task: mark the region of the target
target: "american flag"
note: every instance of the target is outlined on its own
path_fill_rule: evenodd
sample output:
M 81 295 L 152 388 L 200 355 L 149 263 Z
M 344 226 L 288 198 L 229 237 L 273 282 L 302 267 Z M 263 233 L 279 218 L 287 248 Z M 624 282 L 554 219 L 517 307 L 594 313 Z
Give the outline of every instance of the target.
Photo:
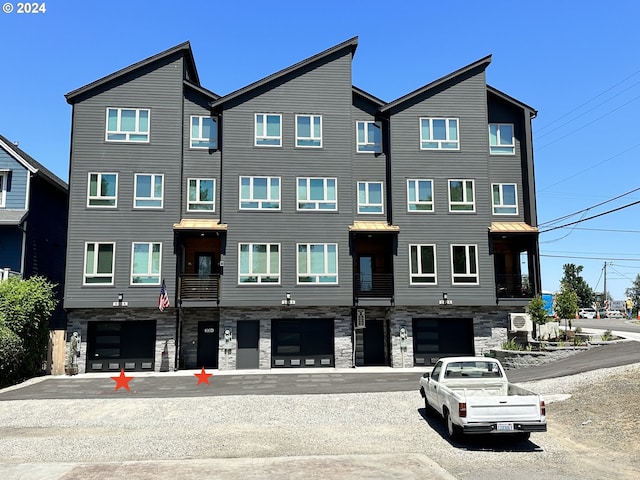
M 159 297 L 158 302 L 158 307 L 160 311 L 164 311 L 164 309 L 170 307 L 170 303 L 166 287 L 165 280 L 163 279 L 162 283 Z

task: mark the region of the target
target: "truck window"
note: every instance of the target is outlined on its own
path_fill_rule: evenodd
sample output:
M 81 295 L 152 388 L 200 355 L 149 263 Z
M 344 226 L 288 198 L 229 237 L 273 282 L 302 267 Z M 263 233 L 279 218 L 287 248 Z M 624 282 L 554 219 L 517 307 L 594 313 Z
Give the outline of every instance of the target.
M 435 381 L 438 381 L 439 380 L 439 376 L 441 371 L 442 363 L 440 360 L 439 362 L 437 362 L 432 371 L 431 376 Z

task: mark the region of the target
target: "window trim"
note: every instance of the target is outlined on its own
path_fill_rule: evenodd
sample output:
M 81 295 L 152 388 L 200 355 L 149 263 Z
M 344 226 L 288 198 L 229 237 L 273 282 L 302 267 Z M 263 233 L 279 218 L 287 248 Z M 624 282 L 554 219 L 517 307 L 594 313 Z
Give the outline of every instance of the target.
M 364 215 L 384 215 L 385 211 L 384 200 L 384 181 L 357 181 L 357 189 L 356 193 L 357 203 L 357 213 Z M 381 193 L 381 200 L 380 204 L 374 203 L 369 202 L 370 192 L 370 185 L 374 184 L 379 184 L 381 187 L 380 191 Z M 365 185 L 365 202 L 363 203 L 360 202 L 360 185 Z M 360 209 L 367 207 L 377 207 L 381 207 L 379 212 L 365 212 Z
M 282 192 L 282 188 L 281 177 L 277 176 L 239 176 L 239 210 L 266 211 L 280 211 L 282 202 L 281 200 Z M 254 189 L 254 179 L 267 179 L 268 187 L 267 185 L 268 195 L 270 194 L 271 180 L 276 179 L 278 180 L 278 195 L 277 200 L 270 198 L 264 199 L 255 199 L 253 195 Z M 250 179 L 250 189 L 251 197 L 248 199 L 242 199 L 242 180 L 246 178 Z M 277 208 L 271 208 L 260 206 L 264 203 L 274 203 L 277 201 Z M 243 207 L 242 203 L 258 203 L 258 207 Z
M 163 248 L 162 242 L 131 242 L 131 253 L 130 276 L 130 286 L 155 286 L 160 285 L 162 276 L 162 252 Z M 151 247 L 148 252 L 149 260 L 148 264 L 150 268 L 152 267 L 153 245 L 159 245 L 159 261 L 157 278 L 157 282 L 153 283 L 138 283 L 134 282 L 134 276 L 139 277 L 155 277 L 156 275 L 148 271 L 146 273 L 134 274 L 134 261 L 135 245 L 146 245 Z
M 435 213 L 434 183 L 433 179 L 409 178 L 407 181 L 407 213 Z M 429 182 L 431 185 L 431 202 L 421 201 L 417 199 L 419 190 L 419 182 Z M 416 184 L 415 188 L 416 196 L 416 200 L 412 202 L 410 199 L 410 186 L 411 182 L 415 182 Z M 430 205 L 430 209 L 413 209 L 409 208 L 413 205 L 417 206 L 424 205 Z
M 106 107 L 105 141 L 108 142 L 133 143 L 150 143 L 151 119 L 151 111 L 149 108 L 129 107 Z M 131 110 L 136 112 L 135 119 L 135 130 L 131 132 L 121 130 L 122 116 L 122 112 L 126 110 Z M 116 130 L 109 131 L 109 114 L 110 110 L 117 110 L 117 116 L 116 120 L 117 126 Z M 143 110 L 147 112 L 147 132 L 140 131 L 140 114 Z M 129 137 L 133 135 L 146 135 L 146 140 L 133 140 Z M 110 139 L 109 135 L 125 135 L 125 139 Z
M 6 208 L 6 193 L 8 182 L 8 178 L 11 170 L 4 169 L 0 169 L 0 208 Z
M 237 279 L 238 285 L 280 285 L 282 273 L 282 257 L 281 253 L 282 251 L 280 243 L 238 242 L 238 275 Z M 253 252 L 252 248 L 257 245 L 264 245 L 266 248 L 266 256 L 267 254 L 266 264 L 267 270 L 270 270 L 271 262 L 270 256 L 272 255 L 271 249 L 272 245 L 277 247 L 278 272 L 274 273 L 269 271 L 265 273 L 256 273 L 252 271 L 252 258 Z M 248 258 L 249 273 L 243 274 L 241 268 L 242 246 L 246 245 L 249 247 Z M 241 281 L 241 277 L 256 277 L 256 282 L 245 282 Z M 277 277 L 277 281 L 273 282 L 266 281 L 263 279 Z
M 420 150 L 456 151 L 460 151 L 460 122 L 458 117 L 419 117 L 419 138 Z M 433 120 L 444 120 L 446 123 L 446 138 L 443 140 L 433 139 Z M 450 127 L 450 122 L 455 120 L 456 124 L 457 139 L 452 141 L 449 137 Z M 429 131 L 430 135 L 429 139 L 423 139 L 423 120 L 429 121 Z M 456 148 L 443 148 L 442 143 L 456 143 Z M 423 143 L 437 143 L 438 147 L 425 147 Z
M 272 113 L 254 113 L 254 147 L 266 147 L 277 148 L 283 146 L 282 137 L 283 133 L 282 114 Z M 267 135 L 267 117 L 272 116 L 279 118 L 279 136 L 276 137 Z M 261 135 L 258 135 L 258 117 L 263 116 L 263 126 Z M 259 143 L 259 140 L 277 140 L 278 144 Z
M 299 285 L 330 286 L 339 284 L 339 260 L 338 243 L 296 243 L 296 284 Z M 312 246 L 323 246 L 324 273 L 311 273 L 311 258 L 310 251 Z M 335 273 L 329 272 L 328 257 L 327 251 L 329 246 L 335 246 Z M 307 260 L 304 272 L 301 272 L 300 255 L 300 247 L 307 247 Z M 329 282 L 321 282 L 320 278 L 331 278 L 335 276 L 335 281 Z M 301 277 L 315 277 L 314 281 L 300 281 Z
M 453 285 L 479 285 L 479 267 L 478 248 L 477 244 L 451 244 L 450 248 L 451 258 L 451 280 Z M 465 251 L 465 273 L 455 273 L 454 247 L 464 247 Z M 475 273 L 471 273 L 471 265 L 469 252 L 471 247 L 475 250 Z M 475 278 L 475 282 L 459 281 L 455 280 L 461 278 Z
M 338 211 L 338 194 L 337 177 L 296 177 L 296 211 L 312 211 L 316 212 L 331 211 Z M 323 180 L 323 188 L 324 196 L 323 200 L 311 200 L 310 198 L 304 199 L 300 199 L 300 183 L 301 179 L 306 181 L 307 196 L 308 198 L 311 192 L 310 183 L 313 180 Z M 335 200 L 328 200 L 327 195 L 328 187 L 327 182 L 333 180 L 334 183 Z M 315 208 L 301 208 L 301 203 L 308 204 L 315 204 Z M 330 205 L 333 204 L 333 208 L 320 208 L 321 205 Z
M 425 286 L 438 285 L 437 272 L 437 251 L 436 244 L 409 244 L 409 275 L 410 285 Z M 431 247 L 433 254 L 434 271 L 432 274 L 419 271 L 414 274 L 412 270 L 412 247 L 416 247 L 418 262 L 417 266 L 420 271 L 422 263 L 419 261 L 422 254 L 421 247 Z M 420 282 L 414 281 L 414 277 L 421 278 L 433 278 L 433 282 Z
M 187 202 L 187 212 L 215 212 L 216 190 L 216 179 L 212 177 L 211 178 L 197 177 L 187 178 L 186 200 Z M 200 200 L 200 199 L 193 201 L 190 200 L 190 185 L 191 181 L 196 181 L 196 189 L 199 194 L 200 190 L 200 185 L 202 181 L 212 181 L 212 189 L 213 187 L 212 198 L 213 198 L 211 202 L 205 201 Z M 211 205 L 212 209 L 203 209 L 191 208 L 191 205 Z
M 160 209 L 164 208 L 164 174 L 136 173 L 134 175 L 134 190 L 133 209 Z M 144 176 L 151 176 L 151 197 L 138 197 L 138 187 L 137 178 Z M 138 201 L 157 201 L 158 199 L 155 195 L 154 187 L 156 177 L 161 177 L 162 193 L 160 199 L 160 206 L 141 205 L 143 206 L 136 205 Z
M 502 123 L 492 122 L 488 124 L 489 146 L 489 151 L 490 155 L 516 155 L 515 140 L 515 125 L 512 123 Z M 501 144 L 500 141 L 501 136 L 500 133 L 500 126 L 510 126 L 512 135 L 510 144 Z M 497 127 L 497 131 L 496 136 L 497 144 L 492 145 L 491 140 L 491 126 L 494 125 Z M 494 147 L 496 149 L 502 149 L 509 148 L 512 150 L 508 152 L 493 151 Z
M 459 178 L 455 179 L 448 179 L 448 190 L 449 212 L 452 213 L 475 213 L 476 209 L 475 195 L 476 191 L 475 186 L 475 179 L 462 179 Z M 454 202 L 451 198 L 451 182 L 463 182 L 463 187 L 462 191 L 463 193 L 463 200 Z M 471 182 L 472 192 L 473 198 L 470 200 L 466 199 L 467 193 L 466 185 L 467 187 L 467 182 Z M 467 210 L 461 209 L 453 209 L 452 207 L 456 205 L 462 206 L 467 205 L 471 205 L 472 208 Z
M 377 154 L 382 153 L 382 122 L 373 120 L 356 120 L 356 153 Z M 369 130 L 367 127 L 371 124 L 375 125 L 379 129 L 380 141 L 379 143 L 371 142 L 369 140 Z M 364 142 L 361 143 L 359 140 L 359 127 L 360 123 L 364 125 Z M 375 150 L 362 150 L 361 148 L 369 146 L 373 146 Z
M 218 147 L 218 122 L 216 116 L 206 115 L 190 115 L 190 135 L 189 148 L 196 150 L 216 150 Z M 203 120 L 208 118 L 212 120 L 213 124 L 214 124 L 213 129 L 215 133 L 215 137 L 212 142 L 210 138 L 205 138 L 202 136 L 203 126 Z M 193 120 L 198 118 L 198 125 L 200 134 L 198 138 L 194 138 L 193 131 Z M 194 146 L 194 141 L 199 142 L 206 142 L 213 143 L 213 146 L 209 145 L 205 146 Z
M 113 286 L 115 278 L 115 268 L 116 242 L 111 242 L 93 241 L 95 242 L 85 241 L 84 246 L 83 273 L 83 281 L 82 285 L 91 287 L 98 286 Z M 99 258 L 96 254 L 95 258 L 92 273 L 88 274 L 87 269 L 88 248 L 89 244 L 95 247 L 101 245 L 112 245 L 111 271 L 109 275 L 97 273 L 97 267 Z M 108 278 L 112 278 L 110 282 L 101 282 L 95 283 L 87 282 L 87 278 Z M 100 251 L 97 249 L 93 251 Z
M 491 183 L 491 191 L 492 213 L 494 215 L 505 216 L 510 215 L 508 216 L 519 215 L 518 200 L 518 189 L 517 183 Z M 509 205 L 504 203 L 504 186 L 514 186 L 514 191 L 515 205 Z M 499 197 L 500 203 L 496 205 L 494 201 L 494 187 L 499 187 Z M 507 208 L 514 208 L 516 212 L 497 212 L 496 209 L 505 209 Z
M 109 209 L 117 208 L 118 204 L 118 198 L 119 176 L 118 172 L 88 172 L 87 183 L 87 202 L 86 207 L 89 208 L 111 208 Z M 91 189 L 91 175 L 98 175 L 98 180 L 99 184 L 103 175 L 115 175 L 115 194 L 113 197 L 98 195 L 92 197 L 90 193 Z M 92 205 L 91 202 L 93 200 L 110 200 L 113 199 L 114 205 Z
M 318 114 L 295 114 L 295 148 L 323 148 L 323 126 L 322 115 Z M 299 134 L 299 129 L 298 118 L 306 117 L 310 118 L 310 137 L 301 137 Z M 314 121 L 317 117 L 320 121 L 320 134 L 319 138 L 314 136 Z M 319 142 L 319 145 L 300 145 L 299 143 L 300 141 Z

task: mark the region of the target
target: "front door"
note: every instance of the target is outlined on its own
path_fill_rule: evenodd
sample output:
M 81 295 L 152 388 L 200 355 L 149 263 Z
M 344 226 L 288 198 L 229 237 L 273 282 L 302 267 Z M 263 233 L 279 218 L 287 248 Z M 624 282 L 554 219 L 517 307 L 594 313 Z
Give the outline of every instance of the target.
M 218 322 L 214 321 L 202 321 L 198 323 L 197 368 L 203 367 L 206 368 L 218 368 L 218 361 L 219 329 Z
M 237 324 L 237 369 L 255 369 L 259 368 L 259 321 L 255 320 L 249 321 L 239 321 Z
M 385 325 L 385 321 L 381 319 L 377 319 L 371 320 L 367 319 L 366 324 L 366 328 L 363 329 L 363 354 L 364 365 L 373 366 L 377 366 L 388 365 L 386 353 Z

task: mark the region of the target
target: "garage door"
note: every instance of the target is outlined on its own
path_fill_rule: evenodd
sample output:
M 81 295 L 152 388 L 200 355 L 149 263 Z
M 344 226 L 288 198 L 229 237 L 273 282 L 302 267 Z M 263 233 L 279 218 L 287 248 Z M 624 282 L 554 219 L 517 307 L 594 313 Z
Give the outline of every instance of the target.
M 88 322 L 87 357 L 87 371 L 118 371 L 122 369 L 129 371 L 143 371 L 154 370 L 156 321 L 116 321 L 112 322 Z
M 439 357 L 449 356 L 474 355 L 474 343 L 473 320 L 468 318 L 427 319 L 421 318 L 413 318 L 413 325 L 414 366 L 434 365 Z
M 290 319 L 276 320 L 272 321 L 272 367 L 334 367 L 334 319 Z

